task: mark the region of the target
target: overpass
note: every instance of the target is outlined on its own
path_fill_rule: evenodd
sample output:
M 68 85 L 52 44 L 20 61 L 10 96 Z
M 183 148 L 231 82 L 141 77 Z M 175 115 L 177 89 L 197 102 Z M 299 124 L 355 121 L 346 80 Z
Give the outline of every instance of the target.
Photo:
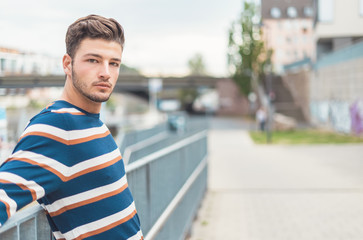
M 178 77 L 160 77 L 163 83 L 162 95 L 164 94 L 174 98 L 177 93 L 172 89 L 201 88 L 212 88 L 217 90 L 220 98 L 223 100 L 224 104 L 221 114 L 246 114 L 248 111 L 248 107 L 245 99 L 239 93 L 239 89 L 233 82 L 233 80 L 227 77 L 217 78 L 219 77 L 204 76 L 188 75 L 190 76 Z M 13 89 L 41 88 L 44 87 L 63 87 L 65 82 L 65 75 L 51 75 L 47 76 L 33 75 L 28 76 L 0 76 L 0 90 Z M 142 75 L 134 74 L 122 74 L 121 72 L 115 87 L 114 92 L 127 92 L 136 95 L 145 99 L 149 99 L 149 80 L 153 78 Z
M 18 76 L 4 76 L 0 77 L 0 88 L 24 88 L 47 87 L 63 87 L 65 80 L 65 75 L 50 75 L 46 76 L 34 75 L 20 75 Z M 195 87 L 214 87 L 217 81 L 225 78 L 219 78 L 207 76 L 197 76 L 189 75 L 191 76 L 177 77 L 160 77 L 163 83 L 163 88 L 172 88 Z M 116 86 L 117 89 L 122 91 L 143 90 L 148 90 L 148 81 L 152 78 L 141 75 L 133 74 L 120 74 Z
M 7 89 L 21 88 L 63 87 L 65 82 L 65 75 L 50 75 L 46 76 L 36 75 L 32 75 L 24 76 L 20 75 L 18 76 L 6 76 L 0 77 L 0 88 L 9 88 Z M 177 77 L 160 77 L 163 83 L 163 90 L 182 88 L 196 88 L 200 87 L 215 88 L 217 82 L 225 78 L 218 78 L 207 76 L 197 76 L 189 75 L 191 76 Z M 150 77 L 134 74 L 120 74 L 114 91 L 117 92 L 128 92 L 144 98 L 148 98 L 148 85 Z

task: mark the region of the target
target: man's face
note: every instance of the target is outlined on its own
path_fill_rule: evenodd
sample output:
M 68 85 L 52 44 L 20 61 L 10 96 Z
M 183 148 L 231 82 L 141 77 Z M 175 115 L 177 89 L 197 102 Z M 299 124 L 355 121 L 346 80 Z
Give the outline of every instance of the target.
M 112 92 L 118 78 L 119 72 L 119 68 L 121 63 L 122 49 L 119 43 L 112 41 L 108 41 L 101 39 L 83 39 L 72 60 L 72 81 L 74 88 L 79 95 L 94 102 L 103 102 L 108 100 Z

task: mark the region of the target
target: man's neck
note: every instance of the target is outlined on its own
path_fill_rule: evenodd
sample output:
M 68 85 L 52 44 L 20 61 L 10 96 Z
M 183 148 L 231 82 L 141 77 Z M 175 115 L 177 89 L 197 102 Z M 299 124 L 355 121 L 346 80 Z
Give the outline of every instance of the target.
M 73 88 L 71 88 L 67 87 L 67 82 L 66 85 L 60 98 L 60 100 L 63 100 L 68 102 L 90 113 L 96 114 L 100 113 L 102 103 L 100 102 L 95 102 L 87 98 L 78 92 Z

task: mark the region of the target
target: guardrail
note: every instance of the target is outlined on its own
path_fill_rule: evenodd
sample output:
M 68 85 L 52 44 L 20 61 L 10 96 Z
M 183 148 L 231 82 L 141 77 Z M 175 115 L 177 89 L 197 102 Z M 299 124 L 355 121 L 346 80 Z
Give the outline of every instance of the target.
M 207 187 L 207 130 L 202 128 L 198 131 L 194 130 L 182 138 L 168 146 L 157 150 L 125 166 L 130 189 L 133 194 L 146 240 L 158 239 L 159 240 L 180 240 L 185 239 L 191 227 L 194 218 Z M 48 240 L 52 239 L 50 229 L 44 212 L 40 206 L 36 205 L 19 212 L 14 215 L 4 226 L 0 228 L 0 240 Z

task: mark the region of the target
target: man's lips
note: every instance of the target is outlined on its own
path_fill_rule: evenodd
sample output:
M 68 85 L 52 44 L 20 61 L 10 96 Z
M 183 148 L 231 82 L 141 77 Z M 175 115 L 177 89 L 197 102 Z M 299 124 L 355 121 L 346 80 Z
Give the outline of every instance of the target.
M 112 86 L 113 85 L 107 82 L 97 82 L 99 83 L 96 83 L 93 85 L 99 87 L 104 88 L 111 88 Z

